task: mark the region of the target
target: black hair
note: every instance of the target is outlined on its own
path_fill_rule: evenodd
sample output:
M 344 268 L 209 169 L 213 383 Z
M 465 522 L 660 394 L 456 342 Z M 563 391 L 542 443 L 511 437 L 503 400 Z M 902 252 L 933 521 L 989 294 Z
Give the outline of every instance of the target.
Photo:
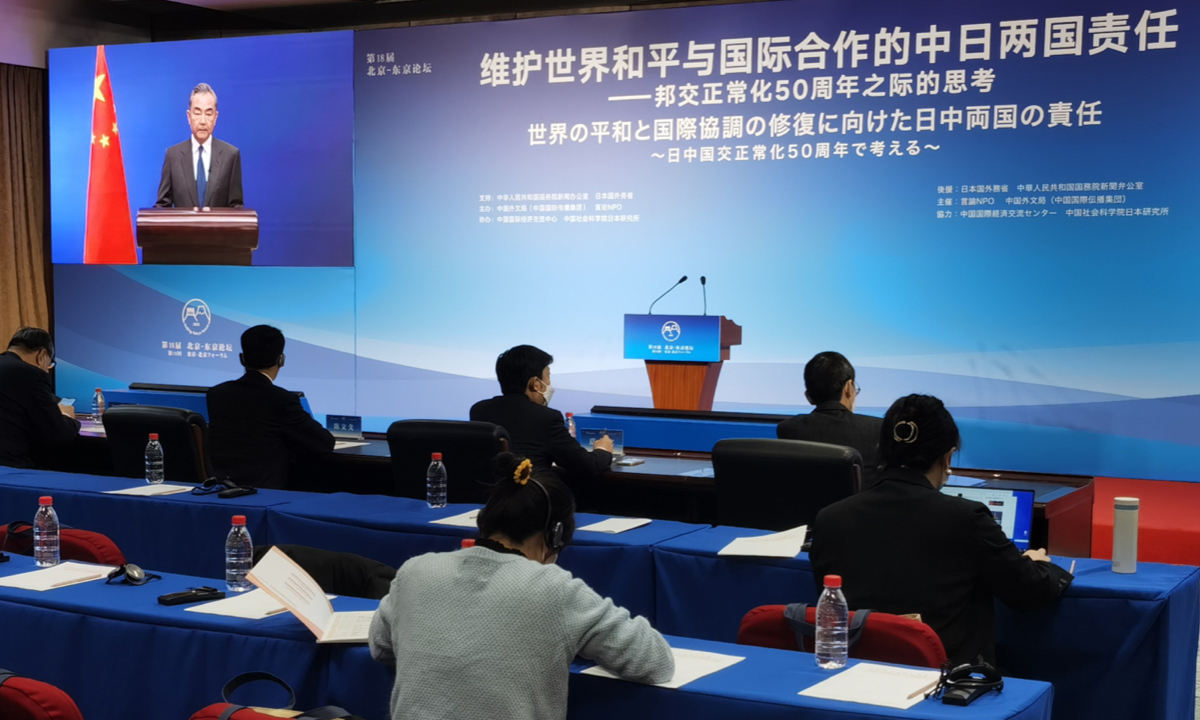
M 526 483 L 520 484 L 514 478 L 525 458 L 508 453 L 500 453 L 493 461 L 493 470 L 497 477 L 487 503 L 476 519 L 481 536 L 486 538 L 499 533 L 518 544 L 544 532 L 558 523 L 563 524 L 562 541 L 565 546 L 571 542 L 575 528 L 575 501 L 571 490 L 550 470 L 533 470 Z M 539 490 L 538 483 L 546 492 Z M 547 498 L 551 505 L 547 509 Z
M 804 371 L 804 380 L 808 397 L 814 405 L 841 399 L 846 382 L 855 380 L 855 370 L 848 360 L 840 353 L 829 351 L 817 354 L 806 365 Z
M 524 393 L 531 378 L 540 378 L 543 372 L 553 361 L 553 356 L 538 348 L 530 345 L 519 345 L 499 354 L 495 367 L 502 394 L 517 394 Z
M 38 328 L 25 326 L 19 329 L 12 337 L 9 343 L 8 348 L 20 348 L 25 351 L 35 353 L 41 350 L 46 350 L 53 361 L 55 354 L 55 346 L 52 338 L 48 331 Z
M 284 352 L 285 340 L 283 333 L 277 328 L 267 325 L 260 325 L 249 328 L 241 335 L 242 363 L 246 368 L 259 370 L 275 366 Z
M 913 394 L 899 399 L 893 403 L 884 417 L 879 446 L 881 459 L 888 468 L 906 467 L 926 473 L 940 458 L 953 449 L 962 447 L 960 434 L 954 419 L 941 401 L 934 396 Z

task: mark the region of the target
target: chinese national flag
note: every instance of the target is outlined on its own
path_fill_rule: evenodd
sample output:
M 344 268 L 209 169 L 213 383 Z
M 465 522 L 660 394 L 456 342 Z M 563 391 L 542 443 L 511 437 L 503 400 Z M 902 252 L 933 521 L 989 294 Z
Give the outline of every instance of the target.
M 84 251 L 84 262 L 90 264 L 137 264 L 137 259 L 115 107 L 104 49 L 101 45 L 97 50 L 97 61 L 94 82 L 93 116 Z

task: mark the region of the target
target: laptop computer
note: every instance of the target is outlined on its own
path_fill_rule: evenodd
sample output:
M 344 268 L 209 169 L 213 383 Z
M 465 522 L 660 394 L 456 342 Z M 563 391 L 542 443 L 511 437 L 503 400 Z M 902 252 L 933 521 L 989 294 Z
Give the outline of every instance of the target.
M 946 485 L 940 490 L 943 494 L 961 497 L 981 503 L 987 507 L 1006 535 L 1022 551 L 1029 549 L 1034 499 L 1034 491 L 983 487 L 971 487 Z

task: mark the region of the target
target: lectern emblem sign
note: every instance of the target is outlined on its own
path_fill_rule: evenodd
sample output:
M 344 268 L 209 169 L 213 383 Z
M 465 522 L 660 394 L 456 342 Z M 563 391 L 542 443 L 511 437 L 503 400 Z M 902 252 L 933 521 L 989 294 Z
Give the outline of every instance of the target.
M 212 318 L 210 309 L 202 299 L 191 299 L 185 303 L 182 313 L 182 321 L 186 331 L 192 335 L 201 335 L 209 329 Z
M 665 340 L 669 342 L 674 342 L 681 336 L 681 329 L 679 324 L 674 321 L 667 321 L 662 327 L 662 335 Z

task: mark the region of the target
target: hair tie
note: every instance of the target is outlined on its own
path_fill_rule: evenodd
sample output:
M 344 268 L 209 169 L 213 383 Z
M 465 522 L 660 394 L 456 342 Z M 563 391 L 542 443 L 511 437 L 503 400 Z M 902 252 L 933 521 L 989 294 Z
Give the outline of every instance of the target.
M 519 464 L 514 472 L 514 481 L 521 486 L 527 484 L 530 478 L 532 470 L 532 463 L 529 459 L 525 459 Z
M 918 427 L 916 423 L 912 421 L 901 421 L 896 423 L 893 430 L 893 437 L 895 441 L 907 444 L 912 444 L 917 440 L 918 434 Z M 901 428 L 906 430 L 902 435 Z

